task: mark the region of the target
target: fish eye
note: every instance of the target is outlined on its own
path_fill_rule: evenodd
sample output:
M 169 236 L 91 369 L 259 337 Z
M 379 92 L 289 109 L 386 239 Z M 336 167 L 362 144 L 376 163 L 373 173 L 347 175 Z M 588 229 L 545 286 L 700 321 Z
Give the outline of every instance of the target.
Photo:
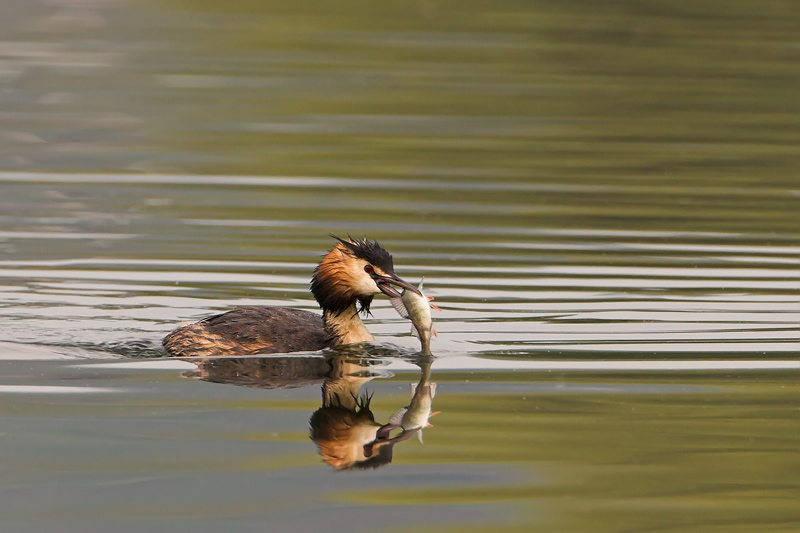
M 372 274 L 374 271 L 373 265 L 367 264 L 364 267 L 364 271 L 369 274 Z

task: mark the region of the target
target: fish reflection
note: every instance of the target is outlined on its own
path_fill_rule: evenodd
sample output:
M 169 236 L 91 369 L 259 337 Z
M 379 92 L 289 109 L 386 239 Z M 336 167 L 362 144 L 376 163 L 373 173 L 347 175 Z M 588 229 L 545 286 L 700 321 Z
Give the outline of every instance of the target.
M 344 470 L 376 468 L 391 463 L 395 445 L 416 436 L 422 441 L 422 429 L 432 426 L 428 419 L 438 413 L 431 410 L 437 384 L 431 381 L 431 358 L 421 358 L 414 362 L 421 369 L 419 381 L 411 384 L 412 395 L 408 405 L 397 410 L 385 424 L 378 422 L 370 408 L 373 395 L 362 389 L 366 383 L 377 377 L 390 377 L 391 373 L 380 368 L 376 359 L 357 358 L 338 354 L 326 357 L 308 356 L 191 359 L 198 368 L 183 375 L 210 382 L 265 389 L 304 387 L 319 383 L 322 390 L 322 405 L 310 416 L 310 437 L 324 461 L 335 469 Z
M 429 420 L 431 416 L 438 415 L 440 411 L 432 412 L 432 402 L 436 392 L 436 383 L 430 382 L 430 364 L 423 368 L 419 384 L 411 383 L 412 398 L 411 403 L 393 414 L 383 432 L 399 427 L 404 432 L 415 432 L 422 443 L 422 428 L 433 427 Z

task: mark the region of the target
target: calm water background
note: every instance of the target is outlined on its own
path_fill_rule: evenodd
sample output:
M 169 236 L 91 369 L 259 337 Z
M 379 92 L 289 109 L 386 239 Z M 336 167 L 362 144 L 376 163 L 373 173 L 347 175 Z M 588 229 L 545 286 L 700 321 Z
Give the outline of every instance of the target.
M 353 2 L 348 4 L 276 2 L 3 1 L 0 12 L 0 529 L 7 531 L 271 530 L 392 531 L 796 531 L 800 529 L 800 53 L 800 9 L 793 1 L 737 2 Z M 159 340 L 176 324 L 238 305 L 261 304 L 317 308 L 306 288 L 313 265 L 331 245 L 329 233 L 376 237 L 393 253 L 399 275 L 424 283 L 439 305 L 432 377 L 438 384 L 434 419 L 423 440 L 397 444 L 392 463 L 371 471 L 338 472 L 323 462 L 308 434 L 309 416 L 320 407 L 321 375 L 284 373 L 278 381 L 214 382 L 189 362 L 164 359 Z M 410 400 L 408 385 L 420 377 L 412 355 L 418 344 L 385 299 L 377 299 L 369 324 L 378 345 L 334 357 L 358 366 L 380 423 Z

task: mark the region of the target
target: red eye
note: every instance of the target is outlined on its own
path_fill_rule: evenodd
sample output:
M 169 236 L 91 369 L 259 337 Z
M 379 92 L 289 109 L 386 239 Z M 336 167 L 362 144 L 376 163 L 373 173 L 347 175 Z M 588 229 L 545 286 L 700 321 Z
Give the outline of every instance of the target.
M 374 269 L 372 265 L 368 264 L 364 266 L 364 271 L 368 273 L 368 274 L 372 274 L 374 271 Z

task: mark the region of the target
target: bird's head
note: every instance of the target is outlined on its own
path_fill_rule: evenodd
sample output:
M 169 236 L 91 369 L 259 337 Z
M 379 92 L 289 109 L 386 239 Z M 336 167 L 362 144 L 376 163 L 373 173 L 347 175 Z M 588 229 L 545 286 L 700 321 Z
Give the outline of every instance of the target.
M 400 287 L 420 294 L 417 288 L 396 276 L 394 272 L 392 256 L 375 241 L 370 241 L 365 238 L 360 240 L 350 237 L 346 240 L 333 236 L 339 242 L 324 257 L 315 269 L 311 284 L 311 291 L 323 310 L 336 314 L 342 313 L 358 301 L 360 305 L 360 310 L 368 312 L 374 295 L 382 293 L 392 298 L 401 296 L 396 287 Z

